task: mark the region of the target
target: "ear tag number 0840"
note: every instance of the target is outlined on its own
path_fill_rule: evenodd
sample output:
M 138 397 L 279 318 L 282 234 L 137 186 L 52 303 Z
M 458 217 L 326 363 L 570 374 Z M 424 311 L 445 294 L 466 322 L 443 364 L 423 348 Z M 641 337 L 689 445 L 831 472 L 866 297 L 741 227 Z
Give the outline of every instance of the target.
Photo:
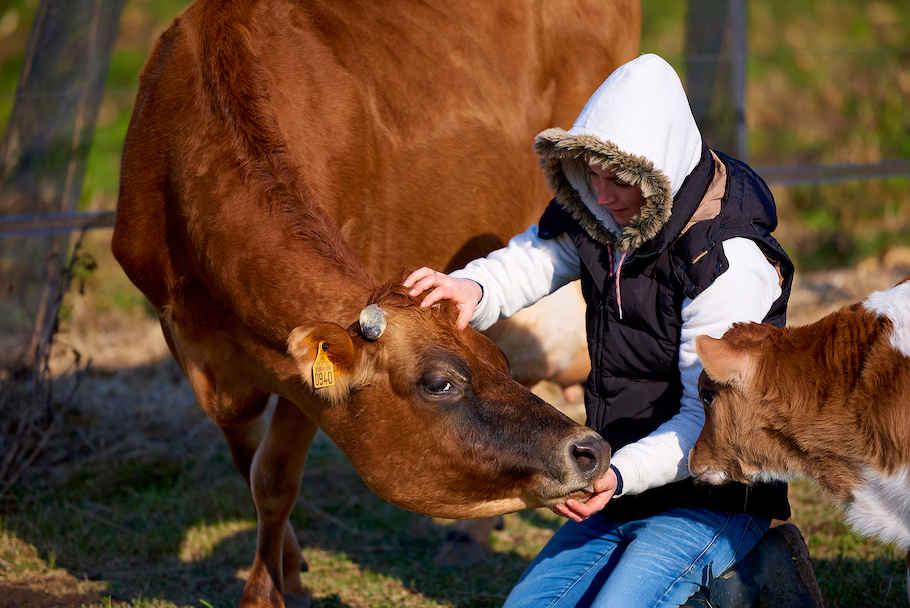
M 335 380 L 334 375 L 334 365 L 328 357 L 326 352 L 328 345 L 325 341 L 321 341 L 318 346 L 316 359 L 313 366 L 313 384 L 315 389 L 318 389 L 332 386 Z

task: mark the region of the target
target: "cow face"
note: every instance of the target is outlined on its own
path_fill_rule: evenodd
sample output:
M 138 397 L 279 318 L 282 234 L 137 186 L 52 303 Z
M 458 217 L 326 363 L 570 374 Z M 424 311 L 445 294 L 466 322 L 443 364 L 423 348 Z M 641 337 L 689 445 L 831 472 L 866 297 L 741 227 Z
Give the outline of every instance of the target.
M 369 487 L 386 500 L 411 510 L 446 518 L 469 518 L 557 504 L 569 497 L 584 498 L 590 485 L 609 468 L 609 446 L 597 433 L 570 420 L 510 377 L 507 360 L 491 341 L 472 329 L 461 331 L 454 326 L 455 310 L 449 303 L 425 309 L 401 290 L 376 296 L 372 313 L 347 329 L 331 323 L 317 323 L 295 328 L 287 342 L 303 379 L 324 402 L 318 423 L 344 452 Z M 332 362 L 333 384 L 322 386 L 326 378 L 313 373 L 315 368 L 327 369 L 324 358 Z
M 689 469 L 693 476 L 712 484 L 720 484 L 728 481 L 751 482 L 790 479 L 791 461 L 787 456 L 793 449 L 783 431 L 780 412 L 767 397 L 767 391 L 761 376 L 761 350 L 763 341 L 776 329 L 768 325 L 746 324 L 734 326 L 721 340 L 701 335 L 696 340 L 696 351 L 705 367 L 699 382 L 699 395 L 705 410 L 705 425 L 689 456 Z

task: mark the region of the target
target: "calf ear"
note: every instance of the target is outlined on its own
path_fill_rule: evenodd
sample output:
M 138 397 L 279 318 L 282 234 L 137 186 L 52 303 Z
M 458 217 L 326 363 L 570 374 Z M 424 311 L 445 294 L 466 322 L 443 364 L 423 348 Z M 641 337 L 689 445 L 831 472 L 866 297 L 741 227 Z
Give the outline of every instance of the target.
M 300 326 L 292 330 L 288 338 L 288 352 L 294 359 L 303 380 L 316 394 L 337 404 L 349 399 L 352 386 L 352 376 L 360 357 L 360 352 L 347 331 L 336 323 L 320 322 Z M 314 366 L 318 356 L 320 361 L 316 368 L 319 372 L 314 379 Z
M 707 335 L 697 336 L 695 343 L 695 349 L 709 377 L 716 382 L 735 385 L 744 385 L 749 382 L 753 374 L 755 362 L 751 354 L 746 350 L 724 339 L 715 339 Z

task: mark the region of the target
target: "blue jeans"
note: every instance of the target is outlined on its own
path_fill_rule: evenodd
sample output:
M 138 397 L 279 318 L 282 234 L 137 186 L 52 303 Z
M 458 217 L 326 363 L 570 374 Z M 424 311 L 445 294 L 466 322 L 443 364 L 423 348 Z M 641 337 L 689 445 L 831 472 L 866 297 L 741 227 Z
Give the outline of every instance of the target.
M 529 607 L 655 608 L 660 607 L 678 608 L 699 590 L 699 584 L 706 584 L 708 568 L 717 576 L 744 557 L 770 527 L 770 521 L 744 514 L 732 514 L 699 509 L 674 509 L 645 519 L 623 523 L 612 522 L 598 514 L 581 523 L 567 521 L 554 535 L 526 570 L 506 601 L 504 608 Z

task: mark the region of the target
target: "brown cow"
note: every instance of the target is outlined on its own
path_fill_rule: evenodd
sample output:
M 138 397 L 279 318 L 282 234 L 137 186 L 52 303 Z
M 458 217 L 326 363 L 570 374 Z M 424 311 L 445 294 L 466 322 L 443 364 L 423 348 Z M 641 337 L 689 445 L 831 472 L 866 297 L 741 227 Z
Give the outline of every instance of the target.
M 701 335 L 695 346 L 704 366 L 699 389 L 705 408 L 705 426 L 688 459 L 692 474 L 707 482 L 781 480 L 801 477 L 814 479 L 842 508 L 846 520 L 860 533 L 910 550 L 910 278 L 888 290 L 872 294 L 864 301 L 842 309 L 806 326 L 779 329 L 766 325 L 750 324 L 736 325 L 720 340 Z
M 286 519 L 296 499 L 308 445 L 320 426 L 345 453 L 369 486 L 384 498 L 410 509 L 444 517 L 476 517 L 551 504 L 579 494 L 609 465 L 609 448 L 599 436 L 562 416 L 510 378 L 505 358 L 484 336 L 455 329 L 450 309 L 420 309 L 394 284 L 376 287 L 418 263 L 451 269 L 496 246 L 537 219 L 547 197 L 530 148 L 537 130 L 570 120 L 603 78 L 637 51 L 638 5 L 584 0 L 424 2 L 295 2 L 288 0 L 200 0 L 189 7 L 160 38 L 145 67 L 125 144 L 113 250 L 126 272 L 156 307 L 167 341 L 202 406 L 224 432 L 238 468 L 250 486 L 259 525 L 256 557 L 242 604 L 281 606 L 284 592 L 302 593 L 300 548 Z M 261 417 L 271 393 L 279 396 L 271 423 Z M 356 321 L 365 304 L 372 313 Z

